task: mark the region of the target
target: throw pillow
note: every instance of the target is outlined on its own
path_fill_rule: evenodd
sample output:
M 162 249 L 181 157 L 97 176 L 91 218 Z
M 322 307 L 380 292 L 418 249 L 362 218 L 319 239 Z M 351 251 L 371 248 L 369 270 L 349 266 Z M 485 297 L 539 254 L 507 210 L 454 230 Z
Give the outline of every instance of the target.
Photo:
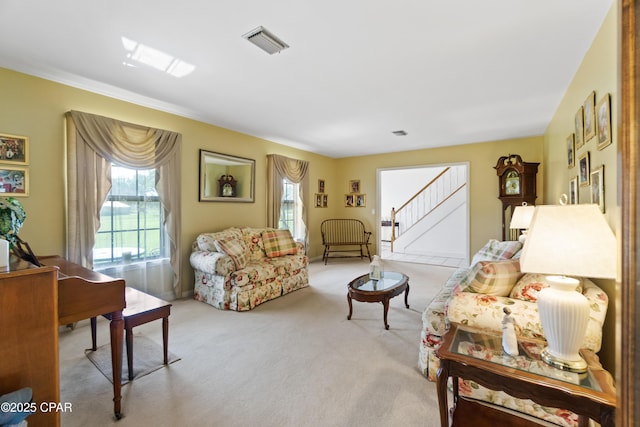
M 520 270 L 520 264 L 519 260 L 505 260 L 501 261 L 479 261 L 478 268 L 475 277 L 469 282 L 468 290 L 478 293 L 495 296 L 508 296 L 512 289 L 523 274 Z
M 531 273 L 527 273 L 521 277 L 511 291 L 510 296 L 512 298 L 532 302 L 537 302 L 538 292 L 542 289 L 550 286 L 545 274 Z M 576 290 L 582 294 L 582 283 L 583 279 L 577 278 L 581 281 Z
M 243 240 L 239 239 L 219 239 L 214 242 L 216 247 L 219 252 L 223 252 L 230 256 L 234 263 L 237 269 L 243 269 L 247 264 L 247 249 L 245 244 Z
M 474 255 L 471 264 L 473 266 L 481 261 L 495 261 L 507 259 L 510 259 L 521 249 L 522 245 L 519 241 L 500 241 L 492 239 Z
M 267 257 L 271 258 L 286 255 L 297 254 L 297 248 L 296 243 L 293 239 L 289 230 L 285 229 L 274 230 L 267 230 L 262 233 L 262 238 L 265 252 Z

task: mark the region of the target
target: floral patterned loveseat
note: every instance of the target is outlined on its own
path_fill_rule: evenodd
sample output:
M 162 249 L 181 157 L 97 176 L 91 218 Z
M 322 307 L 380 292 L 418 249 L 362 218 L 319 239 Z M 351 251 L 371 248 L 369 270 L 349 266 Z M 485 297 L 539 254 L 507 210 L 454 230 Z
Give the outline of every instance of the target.
M 458 268 L 449 278 L 442 289 L 430 303 L 422 315 L 423 324 L 419 354 L 419 369 L 430 380 L 435 382 L 439 363 L 435 352 L 451 322 L 502 334 L 503 307 L 509 307 L 516 324 L 516 333 L 523 338 L 544 339 L 537 306 L 537 292 L 548 285 L 544 275 L 519 272 L 520 243 L 516 241 L 501 242 L 491 239 L 473 258 L 470 267 Z M 477 384 L 461 380 L 459 390 L 461 395 L 486 401 L 535 416 L 551 423 L 566 426 L 577 426 L 577 415 L 565 410 L 543 407 L 529 400 L 516 399 L 503 392 L 489 390 Z M 591 310 L 584 346 L 597 353 L 600 349 L 602 340 L 602 326 L 606 316 L 608 301 L 607 294 L 590 280 L 582 277 L 580 290 L 590 302 Z
M 308 286 L 308 258 L 305 254 L 303 245 L 294 241 L 288 230 L 279 230 L 266 228 L 233 227 L 222 231 L 200 234 L 192 246 L 190 262 L 195 274 L 194 298 L 220 309 L 242 311 L 250 310 L 262 303 L 301 288 Z

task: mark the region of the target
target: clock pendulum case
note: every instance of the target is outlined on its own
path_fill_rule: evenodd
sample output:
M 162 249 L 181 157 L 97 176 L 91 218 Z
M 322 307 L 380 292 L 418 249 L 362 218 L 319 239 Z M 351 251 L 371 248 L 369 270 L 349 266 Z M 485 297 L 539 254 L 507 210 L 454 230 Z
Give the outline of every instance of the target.
M 513 215 L 513 209 L 521 204 L 535 205 L 536 193 L 536 176 L 538 169 L 539 163 L 535 163 L 523 162 L 521 156 L 516 154 L 511 154 L 499 158 L 495 167 L 499 180 L 499 198 L 502 203 L 502 240 L 506 240 L 508 228 L 506 212 L 510 209 L 509 218 Z

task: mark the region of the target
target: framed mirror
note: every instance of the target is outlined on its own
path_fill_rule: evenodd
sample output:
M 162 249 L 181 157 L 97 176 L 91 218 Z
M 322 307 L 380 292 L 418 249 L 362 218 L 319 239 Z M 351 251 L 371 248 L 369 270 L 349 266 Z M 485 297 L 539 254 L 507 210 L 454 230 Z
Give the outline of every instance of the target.
M 201 149 L 200 153 L 199 174 L 199 201 L 226 202 L 254 202 L 255 160 L 213 152 Z

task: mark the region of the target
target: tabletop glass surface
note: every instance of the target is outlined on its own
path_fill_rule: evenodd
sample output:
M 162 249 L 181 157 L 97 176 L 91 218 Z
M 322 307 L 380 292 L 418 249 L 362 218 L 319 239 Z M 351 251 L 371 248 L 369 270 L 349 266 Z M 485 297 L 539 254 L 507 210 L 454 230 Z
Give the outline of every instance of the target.
M 546 345 L 540 343 L 519 341 L 519 356 L 510 356 L 504 352 L 502 346 L 502 336 L 490 335 L 468 330 L 458 327 L 449 351 L 453 353 L 464 355 L 498 364 L 503 366 L 537 374 L 545 377 L 562 381 L 597 391 L 601 391 L 599 384 L 590 371 L 580 374 L 555 368 L 541 360 L 540 354 Z
M 399 284 L 404 278 L 403 274 L 397 272 L 385 271 L 381 280 L 375 280 L 369 279 L 368 275 L 358 279 L 352 284 L 353 288 L 363 291 L 379 291 L 389 289 Z

